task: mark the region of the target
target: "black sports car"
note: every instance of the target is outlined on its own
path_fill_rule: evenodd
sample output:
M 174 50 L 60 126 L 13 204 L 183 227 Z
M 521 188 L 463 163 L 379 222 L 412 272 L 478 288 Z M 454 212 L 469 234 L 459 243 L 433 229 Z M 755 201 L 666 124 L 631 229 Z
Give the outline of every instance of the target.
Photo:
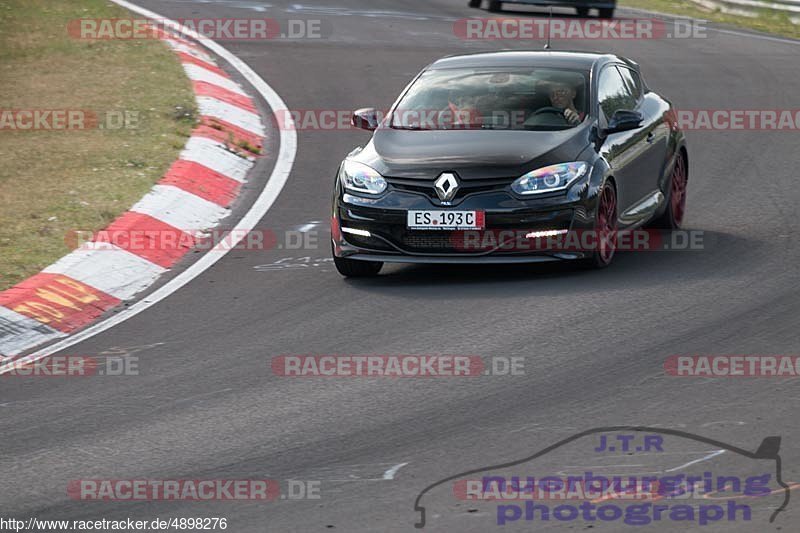
M 491 12 L 498 12 L 502 10 L 503 4 L 523 4 L 544 6 L 575 7 L 578 16 L 583 17 L 588 16 L 590 9 L 594 8 L 598 9 L 598 13 L 601 18 L 612 18 L 616 5 L 616 0 L 488 0 L 488 10 Z M 474 8 L 478 8 L 482 5 L 482 0 L 469 0 L 468 5 Z
M 334 262 L 344 276 L 376 275 L 384 262 L 441 263 L 496 263 L 580 260 L 595 267 L 609 266 L 616 250 L 618 232 L 651 224 L 658 227 L 679 228 L 684 214 L 689 163 L 684 138 L 670 103 L 647 87 L 635 62 L 610 54 L 544 51 L 507 51 L 447 57 L 432 63 L 415 78 L 384 117 L 373 108 L 355 111 L 352 124 L 375 132 L 369 144 L 352 152 L 340 165 L 335 183 L 331 224 Z M 563 243 L 578 234 L 572 246 Z

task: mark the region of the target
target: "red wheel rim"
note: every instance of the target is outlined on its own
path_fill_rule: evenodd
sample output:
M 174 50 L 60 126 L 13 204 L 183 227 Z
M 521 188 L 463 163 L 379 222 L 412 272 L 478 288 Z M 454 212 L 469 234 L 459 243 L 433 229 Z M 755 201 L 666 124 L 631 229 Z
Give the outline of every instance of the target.
M 673 219 L 676 226 L 679 226 L 682 222 L 685 210 L 687 179 L 685 163 L 683 156 L 678 156 L 673 170 L 671 184 L 671 207 Z
M 617 245 L 617 205 L 615 189 L 608 184 L 602 191 L 598 209 L 598 218 L 597 225 L 599 245 L 599 255 L 601 260 L 605 263 L 609 263 L 614 255 Z

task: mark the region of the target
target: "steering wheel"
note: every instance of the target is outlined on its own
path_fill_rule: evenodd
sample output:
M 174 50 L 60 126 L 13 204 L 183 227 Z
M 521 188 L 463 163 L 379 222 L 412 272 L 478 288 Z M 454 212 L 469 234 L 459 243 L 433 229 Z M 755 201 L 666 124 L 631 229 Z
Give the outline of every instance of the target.
M 551 106 L 547 106 L 539 109 L 532 113 L 531 116 L 534 116 L 540 114 L 547 113 L 561 115 L 559 116 L 564 117 L 564 110 L 556 107 Z

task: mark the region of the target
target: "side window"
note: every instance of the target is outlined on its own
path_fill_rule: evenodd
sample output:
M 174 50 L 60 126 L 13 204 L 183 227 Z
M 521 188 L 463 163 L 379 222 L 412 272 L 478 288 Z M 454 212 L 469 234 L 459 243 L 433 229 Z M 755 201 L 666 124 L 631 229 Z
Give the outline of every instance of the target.
M 637 72 L 626 67 L 617 67 L 630 92 L 637 101 L 641 98 L 643 91 L 640 77 Z
M 636 100 L 626 85 L 618 70 L 613 65 L 604 69 L 601 73 L 598 84 L 598 99 L 601 112 L 606 123 L 613 115 L 619 109 L 632 110 L 636 107 Z

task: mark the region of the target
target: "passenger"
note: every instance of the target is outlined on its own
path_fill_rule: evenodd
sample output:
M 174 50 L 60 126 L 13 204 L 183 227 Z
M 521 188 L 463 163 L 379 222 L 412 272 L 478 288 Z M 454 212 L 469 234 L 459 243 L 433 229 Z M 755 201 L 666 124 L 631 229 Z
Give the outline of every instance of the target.
M 448 103 L 448 111 L 447 115 L 451 115 L 451 124 L 455 127 L 466 127 L 475 126 L 479 127 L 481 124 L 481 115 L 477 106 L 479 100 L 478 96 L 460 94 L 460 95 L 451 94 Z

